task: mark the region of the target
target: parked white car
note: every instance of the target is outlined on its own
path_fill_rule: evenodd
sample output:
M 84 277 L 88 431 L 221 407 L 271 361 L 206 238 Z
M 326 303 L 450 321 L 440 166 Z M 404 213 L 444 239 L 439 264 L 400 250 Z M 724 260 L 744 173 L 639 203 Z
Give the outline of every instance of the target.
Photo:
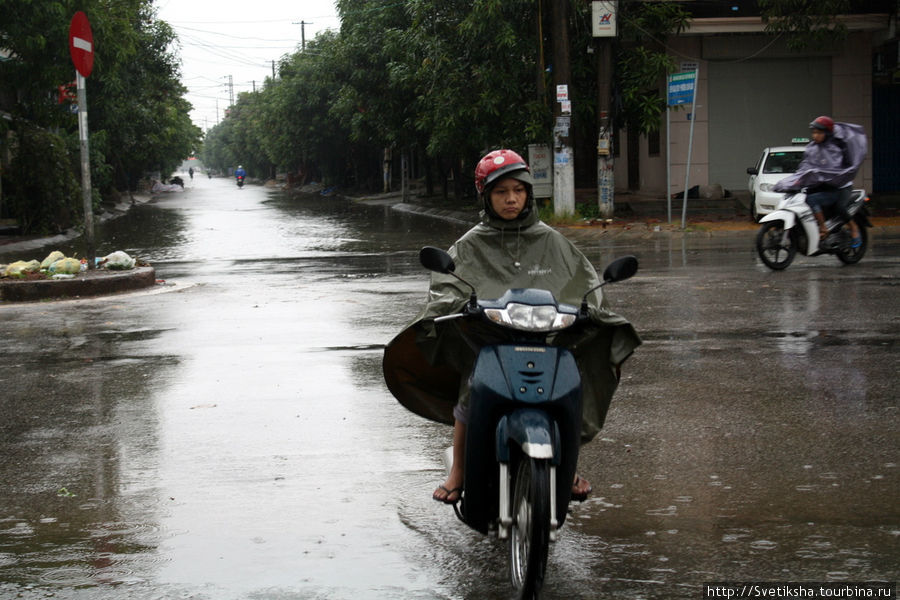
M 747 169 L 749 175 L 748 188 L 750 195 L 750 208 L 752 217 L 756 222 L 763 216 L 773 211 L 781 198 L 783 194 L 772 191 L 772 186 L 781 179 L 795 172 L 803 157 L 804 151 L 804 145 L 795 145 L 764 148 L 756 165 Z

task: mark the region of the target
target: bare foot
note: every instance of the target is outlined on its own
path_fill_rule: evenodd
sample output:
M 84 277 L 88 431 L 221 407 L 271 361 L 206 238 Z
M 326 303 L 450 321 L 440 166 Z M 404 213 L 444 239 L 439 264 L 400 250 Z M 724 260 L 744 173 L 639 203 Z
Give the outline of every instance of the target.
M 588 480 L 576 474 L 572 487 L 571 496 L 573 500 L 584 501 L 592 490 L 592 487 Z
M 464 478 L 463 473 L 458 473 L 451 469 L 450 475 L 444 483 L 436 488 L 433 493 L 433 500 L 449 504 L 455 504 L 461 497 Z

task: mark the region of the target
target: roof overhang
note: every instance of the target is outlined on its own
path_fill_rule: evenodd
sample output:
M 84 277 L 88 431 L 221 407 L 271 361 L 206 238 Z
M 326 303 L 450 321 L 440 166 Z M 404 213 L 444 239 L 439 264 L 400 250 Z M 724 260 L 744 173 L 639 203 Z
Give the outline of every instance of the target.
M 688 26 L 680 35 L 698 35 L 748 33 L 765 33 L 766 25 L 760 17 L 719 17 L 715 18 L 704 18 L 690 20 Z M 840 15 L 835 19 L 850 31 L 876 31 L 889 29 L 891 17 L 887 14 L 863 14 L 859 15 Z

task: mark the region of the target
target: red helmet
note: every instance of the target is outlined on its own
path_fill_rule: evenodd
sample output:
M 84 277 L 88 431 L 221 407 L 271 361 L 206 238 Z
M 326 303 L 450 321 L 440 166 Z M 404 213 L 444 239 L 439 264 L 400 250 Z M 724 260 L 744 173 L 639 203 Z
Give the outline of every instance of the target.
M 834 120 L 827 116 L 820 116 L 813 120 L 809 125 L 811 129 L 816 129 L 824 131 L 828 133 L 833 132 L 834 124 Z
M 502 177 L 514 174 L 516 178 L 521 180 L 529 185 L 533 185 L 529 168 L 525 160 L 517 152 L 507 149 L 491 151 L 479 161 L 475 171 L 475 186 L 480 195 L 488 186 Z

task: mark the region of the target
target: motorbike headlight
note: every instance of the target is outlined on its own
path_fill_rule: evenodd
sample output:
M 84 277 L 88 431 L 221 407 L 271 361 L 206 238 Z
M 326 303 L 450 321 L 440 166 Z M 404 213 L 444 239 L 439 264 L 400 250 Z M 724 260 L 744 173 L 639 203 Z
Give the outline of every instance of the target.
M 575 323 L 576 315 L 567 313 L 559 313 L 555 306 L 547 305 L 534 306 L 516 303 L 510 303 L 503 309 L 485 309 L 485 315 L 492 321 L 498 324 L 526 331 L 554 331 L 566 328 Z

